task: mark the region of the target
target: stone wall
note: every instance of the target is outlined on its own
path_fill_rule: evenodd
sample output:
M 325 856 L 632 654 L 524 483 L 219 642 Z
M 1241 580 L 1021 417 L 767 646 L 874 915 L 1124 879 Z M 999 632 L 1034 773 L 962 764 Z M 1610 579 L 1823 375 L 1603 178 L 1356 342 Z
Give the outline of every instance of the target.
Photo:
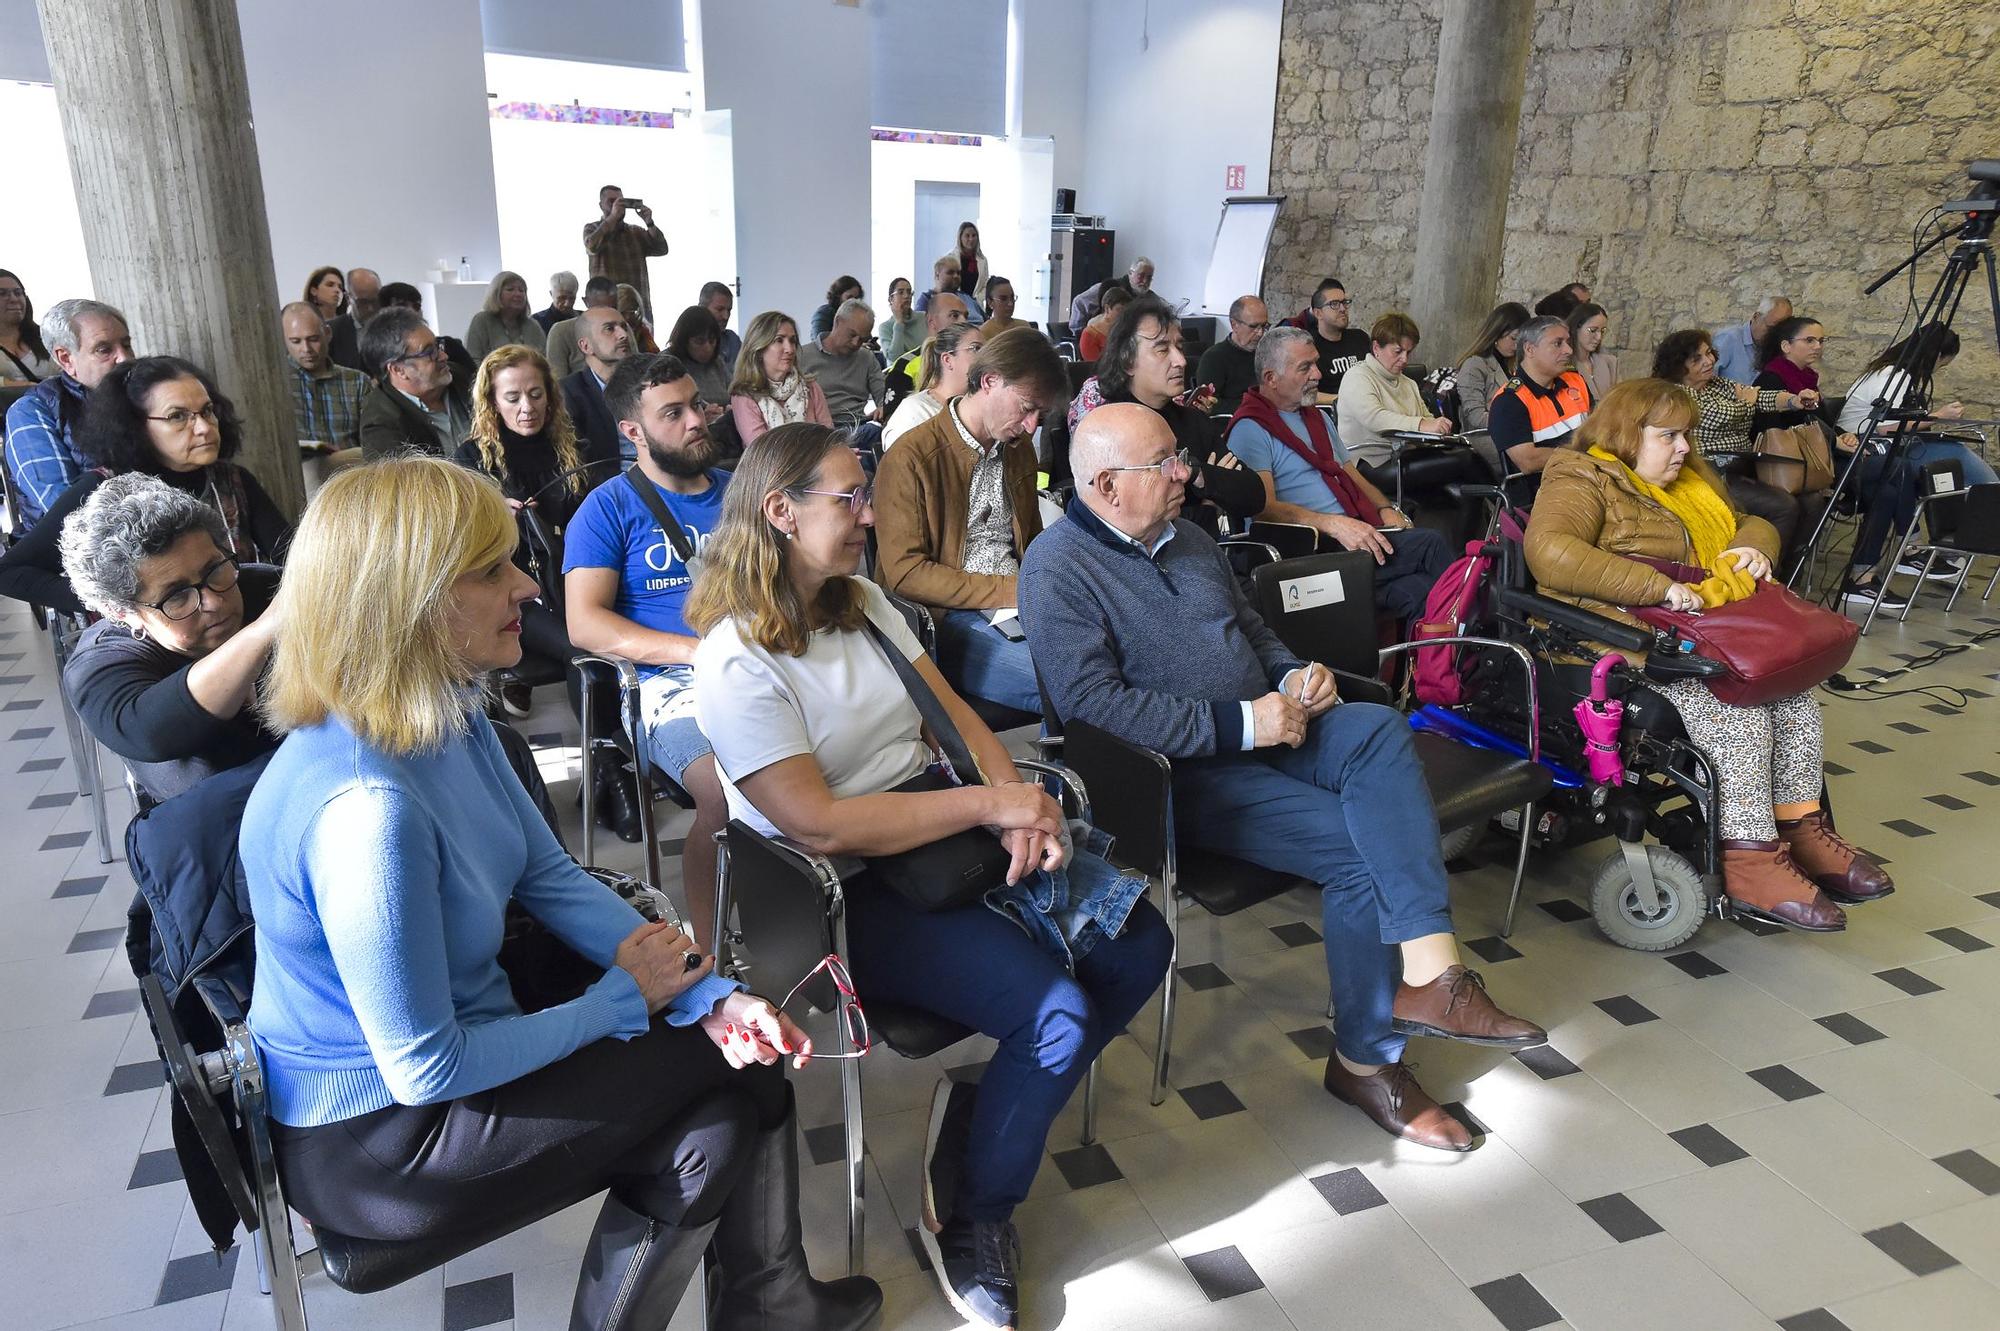
M 1528 302 L 1574 278 L 1588 282 L 1612 316 L 1610 345 L 1626 375 L 1645 372 L 1655 342 L 1673 328 L 1738 321 L 1765 291 L 1786 293 L 1833 338 L 1822 371 L 1837 393 L 1896 329 L 1909 289 L 1899 281 L 1866 298 L 1860 288 L 1909 252 L 1911 229 L 1931 206 L 1966 194 L 1965 162 L 2000 152 L 2000 6 L 1952 0 L 1600 0 L 1593 5 L 1540 4 L 1526 81 L 1499 296 Z M 1289 196 L 1276 231 L 1266 294 L 1276 311 L 1296 312 L 1320 275 L 1338 274 L 1355 294 L 1357 324 L 1409 300 L 1439 24 L 1444 5 L 1496 0 L 1286 0 L 1271 171 L 1271 192 Z M 1956 323 L 1967 350 L 1939 387 L 1990 416 L 2000 399 L 2000 362 L 1982 279 Z M 1921 268 L 1917 298 L 1928 294 L 1942 255 Z M 1418 358 L 1434 364 L 1458 350 L 1424 346 Z

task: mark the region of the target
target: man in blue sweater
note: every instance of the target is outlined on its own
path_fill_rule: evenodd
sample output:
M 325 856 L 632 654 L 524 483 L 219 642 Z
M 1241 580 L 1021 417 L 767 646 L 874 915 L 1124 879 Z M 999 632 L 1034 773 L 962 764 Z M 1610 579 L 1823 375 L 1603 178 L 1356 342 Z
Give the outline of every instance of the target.
M 1435 814 L 1404 718 L 1391 707 L 1341 702 L 1330 670 L 1294 658 L 1249 607 L 1225 559 L 1199 528 L 1178 519 L 1189 465 L 1161 417 L 1135 404 L 1109 404 L 1086 416 L 1071 445 L 1076 494 L 1066 516 L 1029 547 L 1019 579 L 1021 609 L 1035 661 L 1055 712 L 1159 751 L 1172 759 L 1176 834 L 1183 842 L 1310 878 L 1322 887 L 1325 948 L 1338 1018 L 1325 1086 L 1391 1133 L 1437 1149 L 1470 1150 L 1471 1133 L 1423 1091 L 1401 1059 L 1406 1036 L 1420 1034 L 1516 1050 L 1546 1042 L 1541 1028 L 1502 1012 L 1456 955 Z

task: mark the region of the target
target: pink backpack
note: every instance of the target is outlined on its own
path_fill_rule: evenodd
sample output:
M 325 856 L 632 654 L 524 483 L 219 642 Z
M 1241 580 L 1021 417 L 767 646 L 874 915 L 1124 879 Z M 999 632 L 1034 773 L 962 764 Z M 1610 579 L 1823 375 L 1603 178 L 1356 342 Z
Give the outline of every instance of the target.
M 1491 557 L 1483 553 L 1484 543 L 1476 540 L 1467 544 L 1465 556 L 1449 565 L 1430 591 L 1422 617 L 1418 620 L 1413 633 L 1414 641 L 1456 636 L 1481 612 Z M 1465 694 L 1461 647 L 1452 645 L 1418 649 L 1414 654 L 1414 690 L 1420 703 L 1447 707 L 1462 704 Z

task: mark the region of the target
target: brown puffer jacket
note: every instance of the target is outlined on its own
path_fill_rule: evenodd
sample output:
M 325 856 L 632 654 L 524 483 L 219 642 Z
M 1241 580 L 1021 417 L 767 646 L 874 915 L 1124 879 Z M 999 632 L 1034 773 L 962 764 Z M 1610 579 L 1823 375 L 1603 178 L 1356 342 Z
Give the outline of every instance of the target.
M 1525 557 L 1541 593 L 1630 624 L 1639 622 L 1620 607 L 1659 605 L 1672 581 L 1667 575 L 1626 555 L 1692 563 L 1692 541 L 1680 518 L 1641 493 L 1622 464 L 1566 448 L 1548 461 L 1525 535 Z M 1776 562 L 1779 544 L 1775 530 L 1765 521 L 1732 508 L 1739 524 L 1730 545 L 1756 548 Z M 1728 503 L 1725 483 L 1701 457 L 1691 453 L 1686 463 Z

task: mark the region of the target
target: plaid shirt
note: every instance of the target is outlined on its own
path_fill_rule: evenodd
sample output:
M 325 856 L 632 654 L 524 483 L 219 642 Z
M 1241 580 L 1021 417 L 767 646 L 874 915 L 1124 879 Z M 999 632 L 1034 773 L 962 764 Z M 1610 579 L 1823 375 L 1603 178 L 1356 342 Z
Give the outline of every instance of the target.
M 360 413 L 363 399 L 374 383 L 368 376 L 343 366 L 333 365 L 331 377 L 317 378 L 293 365 L 294 383 L 295 428 L 298 440 L 313 440 L 342 448 L 359 447 Z
M 589 277 L 607 277 L 616 282 L 630 284 L 639 291 L 646 311 L 651 313 L 650 288 L 646 259 L 650 256 L 662 256 L 668 253 L 668 241 L 656 226 L 642 226 L 629 222 L 622 223 L 604 235 L 601 242 L 594 247 L 592 243 L 606 223 L 601 219 L 583 227 L 583 238 L 588 257 Z
M 5 463 L 12 475 L 20 512 L 14 516 L 19 530 L 25 532 L 85 470 L 85 465 L 73 449 L 73 430 L 81 412 L 85 389 L 65 373 L 41 381 L 10 406 L 6 414 Z
M 1739 397 L 1739 385 L 1720 376 L 1710 379 L 1700 390 L 1685 389 L 1695 401 L 1699 412 L 1695 432 L 1695 443 L 1702 455 L 1713 462 L 1725 462 L 1752 451 L 1751 425 L 1754 414 L 1778 411 L 1778 390 L 1758 390 L 1755 405 L 1744 404 Z

